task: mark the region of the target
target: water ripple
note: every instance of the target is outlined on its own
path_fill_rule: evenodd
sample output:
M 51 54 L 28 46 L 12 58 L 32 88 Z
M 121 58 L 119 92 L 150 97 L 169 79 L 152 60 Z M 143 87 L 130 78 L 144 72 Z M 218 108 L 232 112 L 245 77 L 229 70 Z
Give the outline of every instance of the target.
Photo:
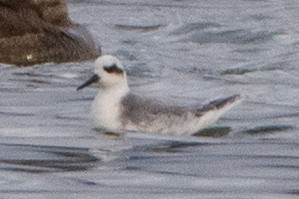
M 217 43 L 240 44 L 238 45 L 249 44 L 255 44 L 264 43 L 270 41 L 276 36 L 282 33 L 280 32 L 258 31 L 253 31 L 242 29 L 238 29 L 236 30 L 215 31 L 211 31 L 199 32 L 194 34 L 189 37 L 191 38 L 180 40 L 183 42 L 191 42 L 200 44 Z
M 0 170 L 19 171 L 35 173 L 46 172 L 78 171 L 83 170 L 88 170 L 96 164 L 100 160 L 89 153 L 87 149 L 79 148 L 57 147 L 51 146 L 27 145 L 1 144 L 0 147 L 3 154 L 1 154 L 0 161 L 1 165 Z M 6 155 L 3 152 L 6 151 L 12 153 L 13 151 L 17 152 L 14 156 Z

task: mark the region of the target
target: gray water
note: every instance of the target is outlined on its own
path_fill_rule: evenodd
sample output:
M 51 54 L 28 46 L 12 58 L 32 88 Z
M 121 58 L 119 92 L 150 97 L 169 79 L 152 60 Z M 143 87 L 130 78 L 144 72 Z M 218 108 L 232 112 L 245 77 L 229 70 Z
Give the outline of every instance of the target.
M 299 198 L 299 133 L 298 129 L 299 113 L 299 50 L 299 5 L 297 0 L 216 0 L 152 0 L 148 1 L 132 0 L 113 0 L 109 1 L 91 0 L 68 0 L 71 19 L 87 26 L 101 43 L 103 53 L 116 55 L 123 61 L 128 72 L 130 85 L 134 91 L 146 96 L 158 98 L 168 103 L 188 105 L 207 102 L 214 99 L 239 93 L 245 98 L 243 102 L 226 114 L 209 130 L 192 137 L 162 137 L 158 135 L 146 135 L 139 133 L 129 133 L 121 137 L 110 136 L 94 129 L 89 117 L 89 107 L 97 91 L 94 86 L 77 93 L 76 88 L 92 74 L 93 62 L 61 64 L 52 63 L 26 68 L 18 68 L 4 65 L 0 67 L 0 152 L 0 198 L 126 198 L 236 198 Z

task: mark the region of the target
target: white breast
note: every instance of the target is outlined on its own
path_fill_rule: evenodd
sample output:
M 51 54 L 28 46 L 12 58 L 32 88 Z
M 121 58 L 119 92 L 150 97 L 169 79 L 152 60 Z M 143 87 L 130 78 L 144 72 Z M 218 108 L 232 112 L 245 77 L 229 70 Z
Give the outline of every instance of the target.
M 121 113 L 120 112 L 121 107 L 120 103 L 123 96 L 127 94 L 129 91 L 128 85 L 127 87 L 126 83 L 125 85 L 114 88 L 108 89 L 102 89 L 98 94 L 94 100 L 92 106 L 92 116 L 95 123 L 96 127 L 103 128 L 109 131 L 118 132 L 122 132 L 122 125 L 119 118 L 120 118 Z
M 118 117 L 119 119 L 119 110 L 120 106 L 119 104 L 119 100 L 113 93 L 109 92 L 100 92 L 96 97 L 93 102 L 92 107 L 92 116 L 96 126 L 102 128 L 113 131 L 117 131 L 119 130 L 121 126 Z

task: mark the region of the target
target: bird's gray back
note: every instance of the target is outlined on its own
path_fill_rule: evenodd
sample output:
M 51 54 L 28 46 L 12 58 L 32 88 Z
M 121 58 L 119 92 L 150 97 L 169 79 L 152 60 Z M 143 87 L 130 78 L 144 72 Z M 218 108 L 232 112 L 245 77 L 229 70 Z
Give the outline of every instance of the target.
M 128 94 L 122 99 L 121 103 L 122 109 L 121 120 L 124 124 L 130 122 L 136 125 L 143 123 L 147 123 L 149 124 L 160 118 L 169 118 L 180 117 L 185 116 L 187 111 L 184 107 L 168 106 L 160 102 L 153 99 L 143 98 L 139 96 L 132 94 Z
M 152 99 L 147 99 L 131 94 L 129 94 L 122 99 L 121 104 L 121 111 L 120 120 L 124 129 L 129 130 L 134 130 L 146 132 L 158 132 L 162 134 L 174 134 L 178 135 L 187 134 L 189 135 L 199 130 L 208 126 L 215 121 L 225 112 L 231 108 L 240 97 L 237 95 L 226 98 L 216 100 L 202 106 L 190 107 L 189 108 L 176 106 L 168 106 Z

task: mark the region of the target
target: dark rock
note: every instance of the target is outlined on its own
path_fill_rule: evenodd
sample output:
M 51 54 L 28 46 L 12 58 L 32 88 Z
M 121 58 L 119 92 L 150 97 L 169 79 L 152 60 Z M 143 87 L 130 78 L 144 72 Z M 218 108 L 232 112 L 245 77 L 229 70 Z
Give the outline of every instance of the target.
M 48 62 L 57 62 L 55 63 L 81 61 L 97 58 L 101 53 L 100 47 L 87 30 L 82 26 L 71 21 L 68 15 L 68 11 L 64 0 L 0 0 L 0 63 L 13 64 L 19 66 L 26 66 Z

